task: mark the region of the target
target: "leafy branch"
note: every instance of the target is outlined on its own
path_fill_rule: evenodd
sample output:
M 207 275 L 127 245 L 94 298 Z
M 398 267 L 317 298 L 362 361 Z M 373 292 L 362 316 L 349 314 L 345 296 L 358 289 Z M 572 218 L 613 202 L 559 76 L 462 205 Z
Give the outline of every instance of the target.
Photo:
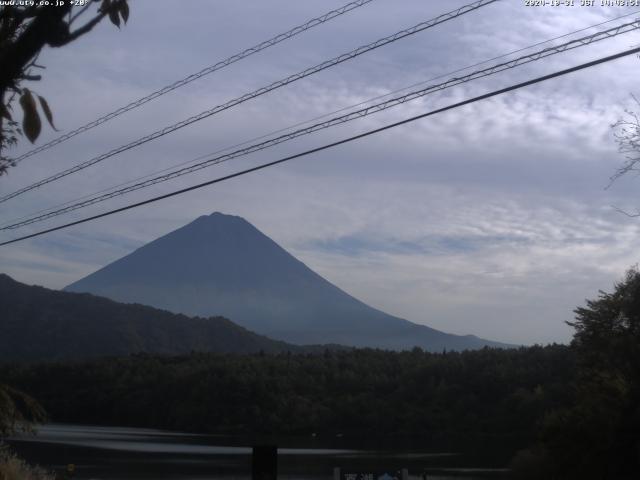
M 92 0 L 82 7 L 74 6 L 71 1 L 59 6 L 0 6 L 0 86 L 0 176 L 5 173 L 13 164 L 9 158 L 3 156 L 3 150 L 16 145 L 23 134 L 32 143 L 36 141 L 42 131 L 41 110 L 50 126 L 55 130 L 52 111 L 46 99 L 39 95 L 34 96 L 31 90 L 22 86 L 24 81 L 38 81 L 42 78 L 40 74 L 34 73 L 34 69 L 45 68 L 36 63 L 40 51 L 46 46 L 57 48 L 64 46 L 87 34 L 106 17 L 117 27 L 127 23 L 130 12 L 127 0 Z M 12 103 L 18 101 L 22 114 L 21 127 L 15 118 Z M 94 13 L 87 18 L 94 7 Z

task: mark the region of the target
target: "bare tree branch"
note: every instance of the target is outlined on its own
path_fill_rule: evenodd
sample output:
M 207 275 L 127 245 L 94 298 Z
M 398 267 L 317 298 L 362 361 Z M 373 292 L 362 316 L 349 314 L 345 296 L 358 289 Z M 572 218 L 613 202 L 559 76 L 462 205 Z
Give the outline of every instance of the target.
M 108 11 L 105 11 L 95 16 L 92 20 L 91 20 L 81 27 L 80 27 L 73 32 L 69 34 L 64 42 L 56 46 L 61 46 L 71 42 L 91 31 L 104 17 L 108 15 Z
M 42 77 L 41 75 L 34 75 L 25 74 L 21 75 L 21 77 L 22 80 L 34 81 L 39 81 L 43 78 Z
M 612 208 L 619 213 L 620 213 L 628 217 L 635 218 L 640 217 L 640 210 L 636 210 L 636 212 L 635 213 L 631 213 L 620 208 L 614 205 L 611 205 Z
M 621 118 L 610 127 L 614 130 L 614 137 L 618 145 L 618 149 L 619 153 L 623 154 L 626 160 L 623 164 L 610 179 L 611 181 L 610 185 L 622 176 L 631 171 L 636 170 L 640 163 L 640 118 L 635 110 L 625 109 L 625 113 L 626 117 Z M 640 110 L 640 102 L 636 96 L 632 94 L 633 99 Z

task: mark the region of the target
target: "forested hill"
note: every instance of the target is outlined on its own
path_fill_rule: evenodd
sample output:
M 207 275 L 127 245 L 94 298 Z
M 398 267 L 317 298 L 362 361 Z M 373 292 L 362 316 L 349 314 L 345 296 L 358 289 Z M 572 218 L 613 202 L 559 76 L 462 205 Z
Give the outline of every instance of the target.
M 228 353 L 237 353 L 297 351 L 301 348 L 253 333 L 223 317 L 193 318 L 137 304 L 123 304 L 89 294 L 68 293 L 35 286 L 28 286 L 15 281 L 6 275 L 0 273 L 0 361 L 75 359 L 100 356 L 125 355 L 142 352 L 165 354 L 179 354 L 194 351 Z

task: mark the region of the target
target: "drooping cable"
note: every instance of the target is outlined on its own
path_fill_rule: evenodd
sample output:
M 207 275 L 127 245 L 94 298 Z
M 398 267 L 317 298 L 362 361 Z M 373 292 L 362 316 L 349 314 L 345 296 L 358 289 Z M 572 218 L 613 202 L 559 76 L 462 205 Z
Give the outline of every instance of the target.
M 360 139 L 440 113 L 454 109 L 509 92 L 588 68 L 631 55 L 640 53 L 640 46 L 622 52 L 585 63 L 497 90 L 463 101 L 418 115 L 403 120 L 331 143 L 238 172 L 195 185 L 112 210 L 20 237 L 0 243 L 0 247 L 53 232 L 149 204 L 234 178 L 273 166 Z
M 55 146 L 111 120 L 129 111 L 139 107 L 174 90 L 182 87 L 198 79 L 222 69 L 236 62 L 273 46 L 353 10 L 369 3 L 374 0 L 357 0 L 312 19 L 287 31 L 242 51 L 162 88 L 146 96 L 134 101 L 84 125 L 62 135 L 17 157 L 9 160 L 15 165 L 25 159 Z
M 100 155 L 8 194 L 0 197 L 0 204 L 34 189 L 78 172 L 116 155 L 161 137 L 252 99 L 329 68 L 381 47 L 440 24 L 446 22 L 500 0 L 480 0 L 437 17 L 368 44 L 309 68 L 234 99 L 164 128 Z
M 291 125 L 237 143 L 177 164 L 116 184 L 93 193 L 81 196 L 54 206 L 45 208 L 2 223 L 0 229 L 11 224 L 46 212 L 50 212 L 81 201 L 97 195 L 111 191 L 169 171 L 173 169 L 195 163 L 212 156 L 235 149 L 286 131 L 309 124 L 342 112 L 351 110 L 368 104 L 434 81 L 507 57 L 564 38 L 625 18 L 639 15 L 640 11 L 634 11 L 570 32 L 487 59 L 410 85 L 368 99 Z
M 640 29 L 640 21 L 627 23 L 555 46 L 544 49 L 458 77 L 415 91 L 321 122 L 227 153 L 207 159 L 193 165 L 188 166 L 115 190 L 73 203 L 57 209 L 0 227 L 0 230 L 11 230 L 48 219 L 119 196 L 179 177 L 196 171 L 281 144 L 296 138 L 371 115 L 448 88 L 492 75 L 557 54 L 585 46 L 629 32 Z

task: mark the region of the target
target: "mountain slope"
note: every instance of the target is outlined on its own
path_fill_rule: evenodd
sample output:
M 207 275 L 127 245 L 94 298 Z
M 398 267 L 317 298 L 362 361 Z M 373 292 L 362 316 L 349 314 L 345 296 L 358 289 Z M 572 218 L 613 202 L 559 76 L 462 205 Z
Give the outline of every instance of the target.
M 101 356 L 122 355 L 143 352 L 169 354 L 180 354 L 195 351 L 230 353 L 274 352 L 289 350 L 296 351 L 297 347 L 252 333 L 222 317 L 208 318 L 191 318 L 141 305 L 126 305 L 93 295 L 62 292 L 35 286 L 28 286 L 15 281 L 6 275 L 0 273 L 0 361 L 25 360 L 52 360 Z
M 123 302 L 136 302 L 184 314 L 201 316 L 222 315 L 251 330 L 275 338 L 298 344 L 337 343 L 346 345 L 401 349 L 417 346 L 430 350 L 478 348 L 486 345 L 503 346 L 477 337 L 451 335 L 389 315 L 373 308 L 352 297 L 311 270 L 242 218 L 218 213 L 196 219 L 189 224 L 153 241 L 124 257 L 67 287 L 68 291 L 93 293 Z

